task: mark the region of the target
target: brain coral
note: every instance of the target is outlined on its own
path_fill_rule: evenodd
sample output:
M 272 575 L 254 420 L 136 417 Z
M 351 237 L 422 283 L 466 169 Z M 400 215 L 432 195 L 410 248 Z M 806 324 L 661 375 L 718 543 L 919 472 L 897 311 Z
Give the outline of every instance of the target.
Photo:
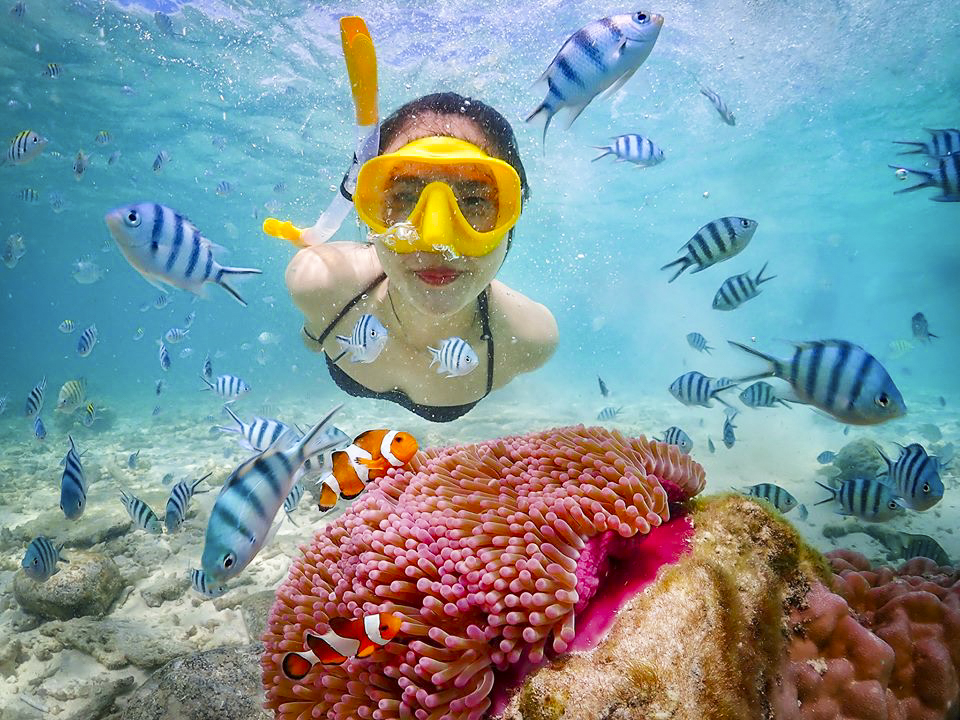
M 399 720 L 479 720 L 490 710 L 496 677 L 518 663 L 542 662 L 545 653 L 567 651 L 575 638 L 577 613 L 597 589 L 597 541 L 601 538 L 640 538 L 670 518 L 669 504 L 698 494 L 705 482 L 702 468 L 673 446 L 582 426 L 418 453 L 407 470 L 391 471 L 340 517 L 323 528 L 294 563 L 287 581 L 280 587 L 264 638 L 263 674 L 268 707 L 285 720 L 313 718 Z M 356 617 L 379 611 L 400 613 L 404 618 L 400 636 L 366 659 L 351 659 L 341 666 L 316 667 L 301 681 L 289 681 L 278 670 L 284 652 L 302 650 L 305 630 L 324 633 L 332 616 Z M 577 563 L 588 544 L 595 550 L 585 554 L 585 567 Z

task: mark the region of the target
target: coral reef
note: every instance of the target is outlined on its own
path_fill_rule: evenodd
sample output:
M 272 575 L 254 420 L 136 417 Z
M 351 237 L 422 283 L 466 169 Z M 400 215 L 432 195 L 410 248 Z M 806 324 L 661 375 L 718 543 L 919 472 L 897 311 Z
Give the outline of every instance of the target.
M 582 426 L 418 453 L 407 470 L 393 470 L 318 535 L 294 564 L 268 620 L 262 664 L 268 704 L 279 718 L 366 718 L 398 720 L 478 719 L 487 715 L 494 702 L 493 687 L 509 681 L 508 670 L 542 665 L 548 656 L 588 643 L 604 630 L 620 600 L 654 578 L 661 563 L 676 561 L 691 530 L 687 518 L 671 519 L 670 507 L 700 492 L 705 482 L 701 466 L 672 446 Z M 400 636 L 367 659 L 316 669 L 296 683 L 278 672 L 285 652 L 302 650 L 305 630 L 326 633 L 330 617 L 353 617 L 380 611 L 400 613 L 404 618 Z M 608 591 L 598 577 L 638 578 L 637 582 Z M 594 604 L 605 609 L 582 629 L 579 614 L 587 615 Z

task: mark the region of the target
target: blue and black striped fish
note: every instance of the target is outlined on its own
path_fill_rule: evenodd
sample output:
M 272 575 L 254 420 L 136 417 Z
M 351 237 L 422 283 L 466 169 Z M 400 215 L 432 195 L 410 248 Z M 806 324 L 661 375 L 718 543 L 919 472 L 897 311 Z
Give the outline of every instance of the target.
M 185 520 L 190 501 L 194 494 L 204 493 L 209 491 L 196 489 L 199 484 L 210 477 L 213 473 L 209 473 L 193 482 L 180 481 L 174 485 L 166 504 L 165 517 L 165 524 L 168 534 L 177 532 Z
M 437 363 L 437 373 L 442 374 L 448 378 L 465 376 L 477 368 L 479 364 L 479 358 L 468 342 L 459 337 L 451 337 L 443 340 L 439 348 L 427 347 L 431 357 L 430 367 Z
M 168 305 L 171 301 L 171 295 L 165 291 L 159 294 L 155 299 L 152 306 L 156 309 L 162 309 Z
M 658 441 L 677 446 L 684 455 L 689 454 L 693 446 L 693 442 L 689 436 L 680 428 L 676 426 L 670 426 L 664 433 L 664 439 Z
M 237 427 L 217 427 L 224 432 L 238 433 L 241 437 L 241 444 L 248 449 L 257 452 L 263 452 L 283 438 L 288 447 L 293 445 L 300 439 L 297 432 L 280 421 L 255 416 L 250 424 L 243 422 L 228 405 L 224 405 L 224 409 L 236 423 Z
M 597 416 L 597 420 L 602 421 L 609 421 L 618 417 L 621 413 L 623 409 L 622 407 L 615 407 L 609 406 L 602 409 Z
M 913 146 L 917 149 L 904 151 L 899 155 L 914 154 L 925 154 L 932 158 L 938 159 L 956 153 L 960 152 L 960 129 L 924 129 L 931 135 L 930 140 L 925 142 L 907 141 L 892 141 L 896 144 L 900 144 Z
M 212 362 L 208 353 L 208 355 L 205 358 L 202 368 L 202 376 L 205 380 L 210 381 L 213 377 L 213 373 Z
M 369 314 L 363 314 L 356 322 L 350 336 L 337 335 L 336 340 L 342 352 L 334 358 L 332 362 L 337 362 L 349 352 L 353 363 L 371 363 L 378 357 L 383 350 L 389 338 L 388 331 L 375 315 Z
M 176 344 L 181 342 L 186 339 L 189 333 L 189 329 L 184 329 L 175 327 L 170 329 L 164 334 L 165 341 L 171 344 Z
M 830 497 L 816 503 L 818 505 L 833 501 L 838 503 L 837 513 L 846 516 L 854 516 L 867 522 L 882 522 L 890 519 L 902 512 L 905 506 L 902 500 L 896 496 L 894 488 L 886 483 L 876 479 L 857 478 L 840 481 L 839 489 L 817 482 L 817 484 L 831 493 Z
M 4 155 L 0 164 L 9 163 L 16 165 L 26 164 L 40 155 L 48 143 L 47 139 L 32 130 L 26 130 L 17 134 L 11 141 L 7 151 Z
M 919 184 L 895 191 L 894 194 L 900 194 L 912 192 L 920 189 L 933 187 L 940 189 L 942 194 L 930 197 L 931 200 L 941 202 L 960 202 L 960 152 L 939 159 L 937 169 L 928 171 L 903 168 L 894 165 L 889 165 L 892 169 L 901 170 L 922 177 L 923 181 Z
M 221 197 L 225 197 L 231 193 L 233 188 L 230 182 L 223 180 L 216 186 L 215 191 L 216 194 Z
M 105 221 L 114 239 L 130 264 L 151 283 L 161 282 L 201 296 L 205 283 L 214 283 L 221 286 L 246 307 L 246 301 L 227 283 L 227 278 L 261 274 L 260 269 L 221 266 L 214 258 L 213 253 L 215 247 L 187 218 L 170 208 L 154 203 L 142 203 L 116 208 L 106 215 Z
M 228 589 L 226 586 L 213 580 L 202 569 L 190 569 L 190 577 L 191 587 L 197 592 L 207 597 L 212 598 L 222 596 Z
M 902 549 L 902 559 L 907 560 L 917 557 L 923 557 L 931 559 L 940 566 L 952 566 L 952 562 L 942 547 L 930 536 L 923 534 L 914 534 L 900 532 L 899 537 Z
M 36 189 L 27 187 L 29 188 L 23 188 L 16 193 L 15 196 L 20 201 L 30 205 L 37 205 L 40 201 L 40 194 Z
M 806 520 L 808 516 L 807 508 L 803 504 L 799 504 L 796 498 L 788 491 L 778 485 L 771 483 L 761 483 L 749 487 L 741 488 L 739 492 L 765 500 L 771 504 L 784 515 L 798 506 L 801 520 Z
M 668 282 L 672 282 L 689 267 L 695 267 L 691 274 L 699 272 L 717 263 L 730 259 L 739 253 L 748 245 L 759 225 L 755 220 L 731 216 L 712 221 L 701 228 L 697 232 L 680 250 L 686 249 L 686 254 L 661 268 L 663 270 L 676 266 L 680 266 Z
M 298 479 L 294 484 L 290 492 L 285 499 L 283 504 L 283 508 L 290 522 L 296 525 L 292 518 L 291 514 L 298 506 L 305 490 L 303 483 Z
M 718 93 L 706 87 L 700 87 L 700 93 L 709 99 L 711 103 L 715 108 L 725 123 L 731 126 L 736 126 L 736 121 L 735 117 Z
M 158 354 L 158 359 L 162 370 L 167 371 L 170 369 L 172 362 L 171 357 L 163 341 L 158 341 L 159 345 Z
M 41 441 L 45 439 L 47 435 L 47 432 L 41 417 L 39 414 L 35 419 L 34 426 L 34 433 L 36 438 Z
M 27 576 L 38 582 L 44 582 L 58 572 L 56 565 L 58 561 L 69 562 L 66 558 L 62 558 L 60 554 L 64 546 L 55 547 L 49 539 L 41 535 L 32 540 L 21 563 L 22 568 Z
M 42 409 L 44 401 L 44 396 L 46 385 L 45 375 L 30 391 L 26 400 L 25 407 L 25 416 L 29 418 L 39 414 Z
M 80 357 L 85 357 L 89 356 L 98 340 L 98 331 L 94 323 L 83 331 L 78 341 L 77 352 Z
M 686 338 L 689 345 L 696 350 L 710 354 L 713 348 L 708 345 L 708 342 L 704 336 L 697 332 L 691 332 L 686 335 Z
M 847 341 L 835 339 L 797 343 L 791 360 L 780 360 L 742 344 L 730 341 L 731 345 L 768 362 L 770 367 L 762 373 L 740 378 L 736 382 L 746 382 L 769 377 L 777 377 L 788 382 L 794 391 L 792 401 L 812 405 L 846 423 L 858 425 L 877 424 L 905 415 L 906 407 L 900 392 L 882 365 L 869 353 L 861 347 Z
M 133 495 L 121 489 L 121 500 L 128 513 L 136 526 L 150 534 L 158 535 L 162 533 L 162 527 L 159 519 L 149 506 L 145 502 Z
M 604 146 L 592 146 L 596 149 L 605 151 L 591 160 L 594 162 L 608 155 L 613 155 L 617 158 L 617 162 L 628 161 L 639 167 L 651 167 L 660 163 L 664 160 L 664 152 L 649 139 L 636 134 L 625 134 L 614 138 L 611 144 Z
M 694 370 L 680 376 L 670 385 L 669 389 L 672 395 L 683 404 L 690 406 L 694 405 L 706 407 L 712 407 L 712 400 L 715 399 L 729 407 L 728 403 L 718 396 L 719 392 L 735 387 L 738 383 L 725 378 L 712 378 Z
M 722 431 L 722 439 L 725 446 L 730 449 L 734 446 L 736 441 L 735 432 L 736 427 L 733 423 L 733 420 L 737 414 L 736 410 L 729 411 L 725 418 Z
M 725 280 L 717 292 L 711 306 L 716 310 L 729 311 L 734 310 L 745 302 L 757 296 L 761 291 L 759 287 L 762 283 L 773 279 L 777 276 L 763 277 L 763 273 L 767 266 L 766 262 L 754 279 L 747 272 L 733 276 Z
M 68 436 L 70 446 L 64 459 L 64 469 L 61 482 L 60 508 L 68 520 L 76 520 L 82 515 L 85 509 L 87 496 L 87 483 L 81 461 L 81 457 L 71 436 Z
M 252 389 L 243 379 L 229 374 L 219 376 L 212 382 L 208 380 L 202 375 L 200 376 L 210 390 L 212 390 L 222 397 L 227 398 L 235 398 L 248 392 Z
M 62 73 L 62 67 L 57 63 L 47 63 L 44 69 L 43 74 L 44 76 L 52 79 L 56 79 L 60 77 Z
M 940 463 L 936 457 L 929 456 L 925 449 L 918 443 L 912 443 L 905 447 L 901 446 L 898 460 L 892 462 L 878 446 L 878 451 L 887 466 L 885 470 L 878 474 L 878 478 L 884 477 L 892 484 L 897 496 L 902 500 L 906 507 L 916 511 L 928 510 L 942 499 L 944 492 L 944 485 L 940 476 Z
M 166 164 L 170 159 L 169 153 L 165 150 L 160 150 L 156 156 L 152 165 L 154 172 L 159 172 Z
M 768 383 L 761 381 L 756 381 L 739 394 L 741 402 L 750 408 L 773 407 L 778 403 L 789 408 L 788 401 L 778 396 L 774 387 Z

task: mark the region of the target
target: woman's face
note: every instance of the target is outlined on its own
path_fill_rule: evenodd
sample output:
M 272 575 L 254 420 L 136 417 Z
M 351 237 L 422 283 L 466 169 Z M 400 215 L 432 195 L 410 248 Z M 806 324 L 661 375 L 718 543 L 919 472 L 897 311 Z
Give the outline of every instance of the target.
M 375 244 L 378 256 L 391 285 L 422 313 L 439 316 L 452 315 L 474 302 L 496 275 L 506 255 L 508 242 L 505 238 L 492 252 L 479 257 L 468 256 L 448 257 L 440 253 L 428 252 L 396 253 L 380 239 Z M 490 143 L 473 121 L 461 117 L 430 114 L 414 118 L 384 149 L 384 153 L 390 153 L 419 138 L 435 135 L 449 136 L 465 140 L 488 152 Z M 458 177 L 452 165 L 448 181 L 460 201 L 461 210 L 478 230 L 484 230 L 485 214 L 489 214 L 489 206 L 496 198 L 487 197 L 477 179 Z M 387 193 L 386 204 L 401 207 L 416 193 L 418 199 L 422 183 L 415 175 L 404 175 Z M 405 219 L 406 215 L 390 219 L 395 222 Z

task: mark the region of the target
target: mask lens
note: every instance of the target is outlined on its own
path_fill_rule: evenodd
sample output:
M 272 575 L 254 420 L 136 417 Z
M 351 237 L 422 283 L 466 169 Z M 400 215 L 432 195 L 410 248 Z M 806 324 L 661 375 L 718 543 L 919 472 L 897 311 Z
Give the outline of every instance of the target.
M 432 182 L 438 181 L 447 184 L 452 190 L 460 212 L 473 229 L 479 232 L 489 232 L 496 227 L 499 216 L 499 193 L 495 179 L 490 171 L 478 164 L 436 165 L 423 163 L 407 162 L 394 168 L 382 191 L 381 219 L 385 225 L 390 226 L 407 220 L 419 201 L 424 188 Z

